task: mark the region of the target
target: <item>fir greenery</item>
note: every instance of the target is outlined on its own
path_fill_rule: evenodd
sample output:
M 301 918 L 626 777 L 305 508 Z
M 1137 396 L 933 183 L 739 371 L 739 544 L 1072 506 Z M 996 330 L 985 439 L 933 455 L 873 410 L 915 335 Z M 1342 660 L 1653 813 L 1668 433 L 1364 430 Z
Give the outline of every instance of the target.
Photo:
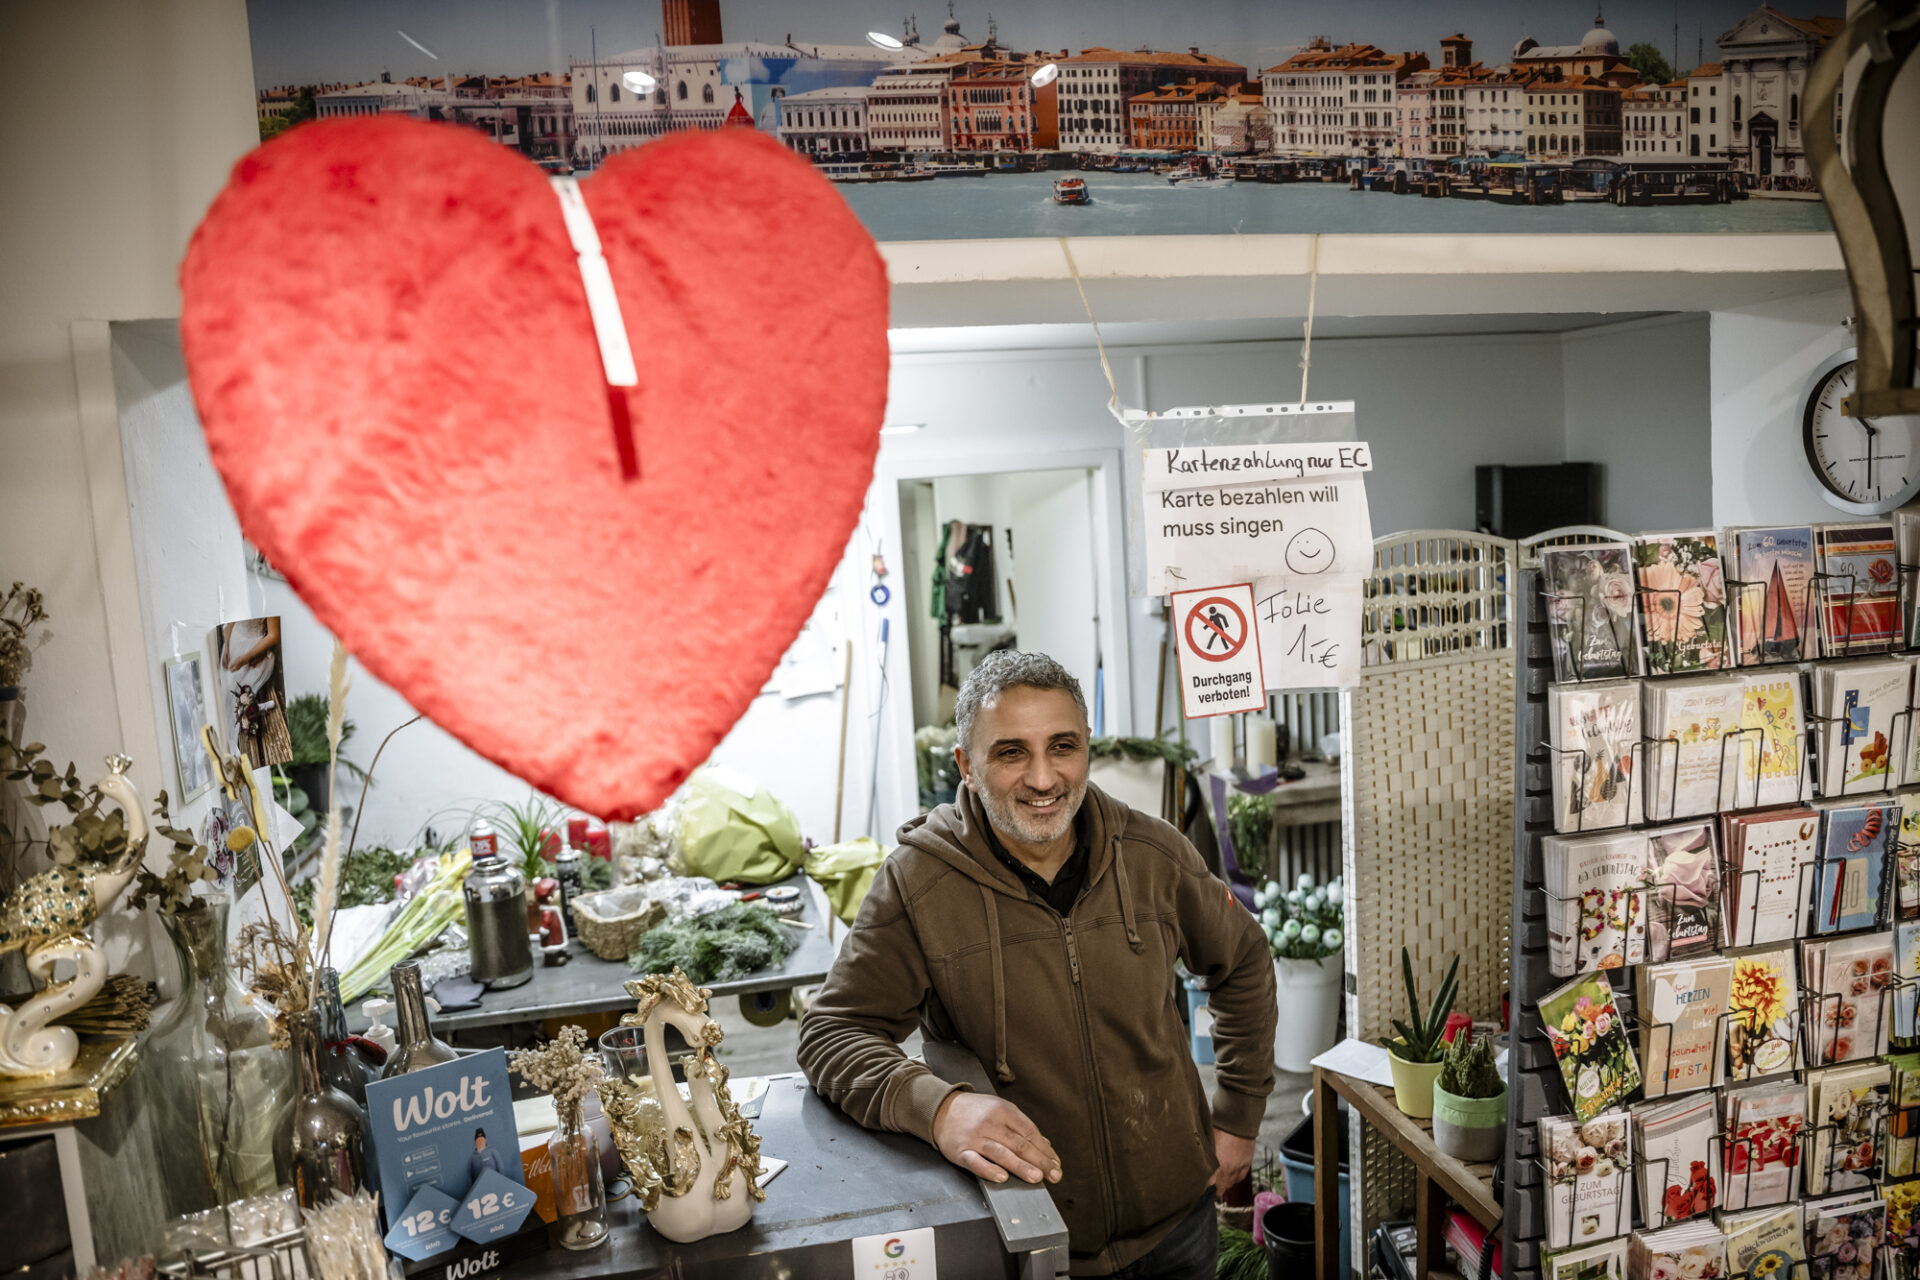
M 629 968 L 644 974 L 670 973 L 677 966 L 697 985 L 732 980 L 783 961 L 798 945 L 789 927 L 782 925 L 773 913 L 753 903 L 737 903 L 729 907 L 695 916 L 675 924 L 657 926 L 642 936 L 636 950 L 628 957 Z
M 1132 737 L 1099 737 L 1091 739 L 1089 746 L 1090 756 L 1094 759 L 1160 760 L 1179 766 L 1197 759 L 1197 753 L 1187 743 L 1174 739 L 1174 730 L 1169 730 L 1158 738 Z
M 1263 1248 L 1255 1244 L 1250 1232 L 1223 1223 L 1219 1228 L 1219 1242 L 1215 1274 L 1218 1280 L 1265 1280 L 1269 1274 L 1269 1261 Z

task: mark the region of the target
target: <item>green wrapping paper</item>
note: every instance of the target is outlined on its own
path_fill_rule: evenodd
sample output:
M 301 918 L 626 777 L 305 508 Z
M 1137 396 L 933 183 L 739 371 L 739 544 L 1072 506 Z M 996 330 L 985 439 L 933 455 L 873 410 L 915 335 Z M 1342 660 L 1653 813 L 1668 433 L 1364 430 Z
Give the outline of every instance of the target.
M 835 914 L 842 922 L 851 925 L 886 854 L 886 850 L 870 837 L 862 837 L 849 841 L 815 848 L 807 854 L 805 864 L 806 874 L 822 886 Z
M 680 815 L 680 843 L 687 872 L 723 883 L 768 884 L 789 876 L 801 866 L 805 851 L 794 813 L 763 786 L 731 770 L 708 767 L 697 771 L 689 782 Z

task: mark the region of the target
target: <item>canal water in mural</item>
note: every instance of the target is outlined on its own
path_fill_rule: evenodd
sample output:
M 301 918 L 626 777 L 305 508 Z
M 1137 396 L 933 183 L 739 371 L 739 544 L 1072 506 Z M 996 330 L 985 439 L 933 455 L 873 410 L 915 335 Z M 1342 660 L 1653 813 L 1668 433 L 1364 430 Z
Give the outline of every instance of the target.
M 1831 228 L 1823 203 L 1754 197 L 1729 203 L 1658 207 L 1622 207 L 1603 202 L 1526 206 L 1456 198 L 1438 199 L 1350 190 L 1345 183 L 1236 183 L 1215 187 L 1176 187 L 1157 174 L 1083 173 L 1091 202 L 1081 205 L 1055 204 L 1052 185 L 1065 174 L 1044 172 L 916 182 L 847 183 L 839 189 L 878 240 L 1144 234 L 1399 233 L 1571 233 L 1816 232 Z

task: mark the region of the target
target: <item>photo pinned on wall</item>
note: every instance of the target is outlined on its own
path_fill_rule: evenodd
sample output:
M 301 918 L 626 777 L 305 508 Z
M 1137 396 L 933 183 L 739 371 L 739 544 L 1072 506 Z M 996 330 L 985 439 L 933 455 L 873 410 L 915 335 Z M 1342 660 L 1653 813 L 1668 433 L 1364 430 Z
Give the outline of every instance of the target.
M 215 782 L 213 763 L 204 748 L 200 734 L 201 727 L 210 722 L 205 691 L 203 653 L 195 652 L 167 659 L 163 665 L 169 704 L 170 722 L 178 785 L 177 802 L 183 806 L 201 797 Z
M 236 896 L 243 894 L 259 880 L 258 854 L 251 847 L 244 855 L 236 854 L 228 842 L 229 835 L 238 828 L 254 826 L 245 799 L 231 799 L 216 794 L 200 826 L 198 837 L 208 852 L 208 860 L 217 877 L 210 887 L 215 891 Z
M 224 736 L 230 750 L 243 755 L 251 768 L 289 763 L 293 756 L 286 714 L 285 673 L 281 650 L 281 620 L 277 615 L 222 623 L 214 632 Z

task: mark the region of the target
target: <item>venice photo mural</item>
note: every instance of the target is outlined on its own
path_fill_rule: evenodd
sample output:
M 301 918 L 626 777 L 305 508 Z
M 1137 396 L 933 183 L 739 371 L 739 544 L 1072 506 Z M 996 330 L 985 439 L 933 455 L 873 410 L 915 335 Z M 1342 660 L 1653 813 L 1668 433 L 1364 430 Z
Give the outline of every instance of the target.
M 1169 5 L 1126 0 L 1041 0 L 991 13 L 971 0 L 930 10 L 933 0 L 570 0 L 480 6 L 456 0 L 249 0 L 253 61 L 263 139 L 312 119 L 387 113 L 475 128 L 552 172 L 585 174 L 613 155 L 679 129 L 755 128 L 811 160 L 881 241 L 1082 235 L 1352 232 L 1805 232 L 1830 228 L 1806 155 L 1804 90 L 1811 62 L 1841 30 L 1842 0 L 1808 0 L 1787 10 L 1740 0 L 1618 0 L 1595 13 L 1584 0 L 1477 0 Z

